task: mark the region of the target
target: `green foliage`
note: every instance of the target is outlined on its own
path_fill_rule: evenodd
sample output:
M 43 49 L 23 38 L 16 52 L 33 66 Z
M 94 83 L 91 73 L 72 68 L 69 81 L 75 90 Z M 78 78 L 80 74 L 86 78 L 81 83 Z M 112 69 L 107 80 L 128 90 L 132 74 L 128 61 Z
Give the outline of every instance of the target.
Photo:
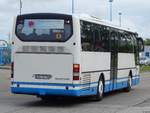
M 140 67 L 140 72 L 150 72 L 150 66 L 144 66 L 144 65 Z
M 145 45 L 150 45 L 150 39 L 145 39 L 144 42 Z

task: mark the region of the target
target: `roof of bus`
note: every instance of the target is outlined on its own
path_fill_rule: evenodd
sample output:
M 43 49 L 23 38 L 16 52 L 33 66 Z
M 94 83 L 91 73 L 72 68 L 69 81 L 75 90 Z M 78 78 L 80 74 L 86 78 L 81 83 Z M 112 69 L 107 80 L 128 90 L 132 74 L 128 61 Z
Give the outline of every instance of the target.
M 129 28 L 121 27 L 112 23 L 112 22 L 105 20 L 100 19 L 96 17 L 85 14 L 74 14 L 73 16 L 82 20 L 83 20 L 95 23 L 107 26 L 111 27 L 125 31 L 130 32 L 136 34 L 137 34 L 137 32 L 133 30 L 132 30 Z
M 136 34 L 137 34 L 137 32 L 132 30 L 128 28 L 118 26 L 109 21 L 103 20 L 93 16 L 91 16 L 87 14 L 73 14 L 72 16 L 77 18 L 81 20 L 83 20 L 95 23 L 107 26 L 115 28 L 121 30 L 129 32 Z M 54 15 L 69 16 L 71 16 L 70 14 L 56 13 L 28 13 L 30 14 L 17 15 L 20 16 L 28 16 L 33 15 L 31 16 L 38 15 L 45 15 L 49 14 Z

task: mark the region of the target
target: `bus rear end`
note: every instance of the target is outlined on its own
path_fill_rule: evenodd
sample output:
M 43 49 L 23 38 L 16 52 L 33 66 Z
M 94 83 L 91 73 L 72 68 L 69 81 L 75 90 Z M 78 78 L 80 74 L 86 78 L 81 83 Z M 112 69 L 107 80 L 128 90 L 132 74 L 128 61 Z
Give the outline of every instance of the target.
M 80 66 L 74 63 L 74 51 L 77 49 L 75 45 L 76 41 L 73 37 L 73 21 L 72 16 L 68 15 L 58 14 L 28 14 L 26 15 L 21 15 L 17 17 L 16 21 L 14 37 L 13 63 L 12 64 L 12 84 L 11 89 L 12 93 L 19 94 L 28 94 L 40 96 L 53 95 L 79 96 L 78 88 L 73 84 L 74 80 L 79 82 L 79 70 Z M 72 76 L 76 74 L 78 76 Z

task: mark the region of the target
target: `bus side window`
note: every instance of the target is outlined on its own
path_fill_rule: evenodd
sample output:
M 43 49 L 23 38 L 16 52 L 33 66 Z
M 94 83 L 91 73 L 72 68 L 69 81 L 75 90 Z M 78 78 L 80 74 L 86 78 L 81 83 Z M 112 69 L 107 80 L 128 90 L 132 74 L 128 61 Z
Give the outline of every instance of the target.
M 133 41 L 131 36 L 130 33 L 128 33 L 126 34 L 127 42 L 127 52 L 130 53 L 134 53 Z
M 139 56 L 138 47 L 137 43 L 136 36 L 135 34 L 132 34 L 133 43 L 134 49 L 135 62 L 136 65 L 140 64 L 139 63 Z
M 128 52 L 127 51 L 127 40 L 125 35 L 124 32 L 123 33 L 119 33 L 120 35 L 119 48 L 119 52 L 124 53 Z
M 88 51 L 103 52 L 109 52 L 110 48 L 109 43 L 110 43 L 109 38 L 109 27 L 104 26 L 90 23 L 90 22 L 81 21 L 81 37 L 82 51 Z
M 82 51 L 92 51 L 93 49 L 93 45 L 94 41 L 92 29 L 92 24 L 88 22 L 81 21 L 81 37 Z
M 104 52 L 109 52 L 109 28 L 104 26 L 99 26 L 99 47 L 96 47 L 100 49 L 97 51 Z
M 111 43 L 110 44 L 111 46 L 111 51 L 115 51 L 118 52 L 118 32 L 114 29 L 112 29 L 112 32 L 110 34 L 111 41 L 110 39 Z
M 94 45 L 94 51 L 98 52 L 99 51 L 103 51 L 102 42 L 102 40 L 100 36 L 100 31 L 99 26 L 95 26 L 94 31 L 94 40 L 95 38 Z

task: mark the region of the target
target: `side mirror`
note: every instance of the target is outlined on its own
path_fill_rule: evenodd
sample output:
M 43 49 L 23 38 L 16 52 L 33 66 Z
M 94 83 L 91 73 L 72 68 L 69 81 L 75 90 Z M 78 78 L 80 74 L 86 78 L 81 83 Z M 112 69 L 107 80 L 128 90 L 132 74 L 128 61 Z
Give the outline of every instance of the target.
M 137 39 L 137 43 L 139 52 L 143 52 L 144 50 L 144 42 L 142 38 L 138 37 Z

